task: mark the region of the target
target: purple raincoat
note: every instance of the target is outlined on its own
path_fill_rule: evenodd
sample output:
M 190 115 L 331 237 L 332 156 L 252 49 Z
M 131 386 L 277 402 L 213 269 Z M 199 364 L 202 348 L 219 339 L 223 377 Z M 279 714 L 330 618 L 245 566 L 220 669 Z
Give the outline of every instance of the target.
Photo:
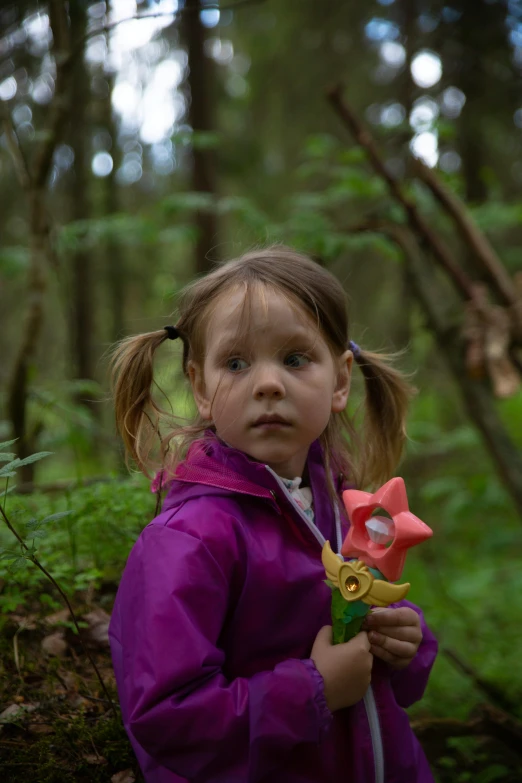
M 323 680 L 309 656 L 316 634 L 330 619 L 331 592 L 325 584 L 320 552 L 326 538 L 337 552 L 348 523 L 336 516 L 327 492 L 321 450 L 317 442 L 311 446 L 307 464 L 314 505 L 316 526 L 302 513 L 273 471 L 211 436 L 192 445 L 187 460 L 179 466 L 160 515 L 145 528 L 131 552 L 117 594 L 109 634 L 124 723 L 148 783 L 431 783 L 433 777 L 403 709 L 422 697 L 438 645 L 422 619 L 423 641 L 408 669 L 397 672 L 375 658 L 371 685 L 363 701 L 331 715 L 325 700 Z

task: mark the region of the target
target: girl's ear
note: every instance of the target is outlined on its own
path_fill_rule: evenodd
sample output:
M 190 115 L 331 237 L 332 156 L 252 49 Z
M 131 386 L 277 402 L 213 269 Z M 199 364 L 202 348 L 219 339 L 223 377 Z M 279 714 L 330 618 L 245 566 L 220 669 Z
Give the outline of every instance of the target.
M 188 374 L 191 385 L 194 398 L 199 412 L 202 418 L 206 420 L 211 420 L 211 402 L 206 396 L 205 386 L 203 372 L 202 368 L 197 364 L 191 361 L 188 365 Z
M 340 413 L 345 409 L 348 400 L 350 388 L 352 367 L 353 363 L 353 352 L 347 349 L 338 360 L 338 368 L 337 379 L 332 398 L 332 405 L 331 409 L 333 413 Z

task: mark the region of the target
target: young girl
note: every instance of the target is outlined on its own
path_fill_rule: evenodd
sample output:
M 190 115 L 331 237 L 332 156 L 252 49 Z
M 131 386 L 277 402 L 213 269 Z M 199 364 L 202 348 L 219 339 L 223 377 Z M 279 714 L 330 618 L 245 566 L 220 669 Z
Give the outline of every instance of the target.
M 248 253 L 220 267 L 190 286 L 181 297 L 178 324 L 125 340 L 116 351 L 116 417 L 129 454 L 147 472 L 151 443 L 162 427 L 162 412 L 151 396 L 154 351 L 169 338 L 183 343 L 183 370 L 191 385 L 199 415 L 192 427 L 172 429 L 163 440 L 164 468 L 158 480 L 169 490 L 160 515 L 145 528 L 130 554 L 117 595 L 110 628 L 111 646 L 124 723 L 148 783 L 428 783 L 433 778 L 403 709 L 421 697 L 436 654 L 436 643 L 417 608 L 407 602 L 370 614 L 363 632 L 345 644 L 331 645 L 330 596 L 320 556 L 326 539 L 338 553 L 349 524 L 338 495 L 346 483 L 359 486 L 380 484 L 391 476 L 401 452 L 409 387 L 381 358 L 349 342 L 344 290 L 331 274 L 306 257 L 282 246 Z M 346 410 L 353 359 L 364 374 L 366 393 L 366 430 L 357 451 Z

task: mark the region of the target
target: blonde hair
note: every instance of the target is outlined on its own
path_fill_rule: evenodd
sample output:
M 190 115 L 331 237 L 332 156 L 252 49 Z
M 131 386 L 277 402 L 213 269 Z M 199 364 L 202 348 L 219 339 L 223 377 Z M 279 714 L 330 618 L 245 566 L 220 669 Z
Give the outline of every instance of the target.
M 182 369 L 187 378 L 190 361 L 203 367 L 208 317 L 219 296 L 238 286 L 244 287 L 248 297 L 260 285 L 278 291 L 294 302 L 312 318 L 335 356 L 340 356 L 350 347 L 346 295 L 340 283 L 332 274 L 308 257 L 285 246 L 277 245 L 249 252 L 220 266 L 188 286 L 181 294 L 176 327 L 183 343 Z M 365 411 L 362 431 L 358 434 L 347 412 L 332 414 L 320 441 L 324 451 L 329 487 L 333 491 L 332 472 L 341 473 L 359 487 L 379 485 L 393 475 L 401 455 L 406 435 L 405 422 L 408 404 L 413 390 L 402 374 L 391 365 L 391 356 L 359 349 L 354 358 L 363 374 L 365 386 Z M 112 359 L 116 422 L 128 454 L 149 477 L 158 463 L 152 456 L 154 442 L 160 443 L 160 462 L 163 467 L 170 457 L 168 468 L 173 469 L 190 444 L 210 427 L 201 417 L 183 427 L 153 399 L 153 363 L 156 350 L 169 336 L 165 329 L 127 338 L 116 346 Z

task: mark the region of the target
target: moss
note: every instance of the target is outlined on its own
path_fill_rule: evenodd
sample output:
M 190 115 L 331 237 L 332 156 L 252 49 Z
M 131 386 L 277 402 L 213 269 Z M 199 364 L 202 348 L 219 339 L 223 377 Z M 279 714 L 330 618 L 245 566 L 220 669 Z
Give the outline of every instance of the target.
M 0 739 L 0 754 L 3 783 L 25 783 L 29 780 L 36 783 L 107 783 L 115 773 L 129 768 L 133 769 L 137 781 L 141 780 L 134 755 L 120 719 L 111 715 L 91 715 L 81 713 L 70 718 L 52 716 L 52 732 L 36 738 L 28 728 L 20 724 L 10 724 L 5 727 Z

